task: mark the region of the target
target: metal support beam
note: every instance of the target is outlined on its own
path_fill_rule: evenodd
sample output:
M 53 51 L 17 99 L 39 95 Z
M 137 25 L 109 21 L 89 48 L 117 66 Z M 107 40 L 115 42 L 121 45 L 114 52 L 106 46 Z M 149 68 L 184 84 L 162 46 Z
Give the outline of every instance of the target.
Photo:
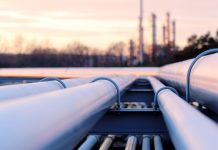
M 123 134 L 121 135 L 130 134 L 135 135 L 140 134 L 144 134 L 148 135 L 153 134 L 167 134 L 167 130 L 161 113 L 160 111 L 153 111 L 153 109 L 143 111 L 140 109 L 135 110 L 129 109 L 125 110 L 117 111 L 111 111 L 106 113 L 90 131 L 90 134 Z

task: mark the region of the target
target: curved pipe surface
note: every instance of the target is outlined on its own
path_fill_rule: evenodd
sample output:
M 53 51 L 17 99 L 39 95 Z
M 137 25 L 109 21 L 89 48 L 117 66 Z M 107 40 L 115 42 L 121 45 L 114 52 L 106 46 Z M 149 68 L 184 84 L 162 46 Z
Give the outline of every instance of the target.
M 213 121 L 197 110 L 184 100 L 176 95 L 175 93 L 170 90 L 166 90 L 162 91 L 158 96 L 158 101 L 159 107 L 162 113 L 173 143 L 176 149 L 181 150 L 206 150 L 211 149 L 218 148 L 218 141 L 217 143 L 218 135 L 218 124 Z M 156 79 L 152 77 L 147 77 L 152 86 L 155 92 L 164 87 L 162 83 Z
M 57 150 L 62 149 L 71 150 L 86 136 L 88 132 L 96 123 L 109 109 L 113 105 L 116 100 L 116 91 L 113 85 L 107 81 L 99 81 L 83 85 L 76 87 L 70 88 L 29 97 L 22 98 L 18 100 L 9 102 L 1 103 L 0 108 L 0 142 L 1 140 L 0 149 L 5 149 L 15 150 L 19 149 L 26 150 L 30 149 L 33 150 L 48 149 Z M 137 79 L 135 76 L 121 76 L 113 79 L 122 91 Z
M 194 66 L 198 60 L 204 56 L 208 55 L 209 54 L 216 53 L 218 52 L 218 48 L 214 48 L 216 49 L 211 49 L 203 52 L 199 54 L 196 58 L 194 58 L 192 63 L 190 65 L 188 69 L 186 80 L 186 101 L 189 102 L 190 92 L 190 85 L 191 73 Z
M 218 72 L 216 68 L 217 68 L 218 64 L 218 55 L 217 53 L 215 54 L 208 55 L 204 57 L 203 57 L 197 61 L 192 70 L 190 84 L 190 100 L 193 101 L 198 101 L 201 105 L 205 106 L 218 114 Z M 186 86 L 186 78 L 188 69 L 193 60 L 189 60 L 164 66 L 160 68 L 159 74 L 160 75 L 156 76 L 165 82 L 169 85 L 172 86 L 183 93 L 185 96 Z
M 44 93 L 58 90 L 63 89 L 62 84 L 56 81 L 46 81 L 42 82 L 28 83 L 22 84 L 8 85 L 4 86 L 0 86 L 0 103 L 12 100 L 23 97 L 30 96 L 31 96 Z M 61 80 L 67 88 L 74 87 L 88 83 L 97 77 L 92 77 L 90 78 L 85 78 L 69 79 Z M 116 76 L 109 76 L 113 78 Z
M 121 99 L 120 101 L 121 95 L 120 97 L 121 93 L 118 86 L 117 85 L 112 79 L 105 77 L 100 77 L 98 78 L 97 78 L 90 82 L 97 82 L 95 81 L 105 80 L 110 82 L 115 86 L 117 93 L 117 105 L 118 109 L 121 109 Z

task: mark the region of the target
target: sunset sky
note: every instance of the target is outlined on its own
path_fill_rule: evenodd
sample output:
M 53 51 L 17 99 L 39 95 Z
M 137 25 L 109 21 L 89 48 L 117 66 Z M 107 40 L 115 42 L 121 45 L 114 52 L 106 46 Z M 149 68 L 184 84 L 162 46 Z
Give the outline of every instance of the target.
M 9 41 L 18 36 L 22 36 L 29 40 L 45 41 L 49 41 L 59 47 L 61 47 L 70 42 L 78 41 L 90 46 L 101 48 L 106 48 L 110 43 L 122 41 L 127 43 L 130 38 L 137 40 L 138 36 L 138 32 L 139 0 L 0 0 L 0 38 Z M 176 20 L 177 26 L 177 44 L 180 46 L 184 46 L 189 36 L 195 33 L 199 35 L 203 34 L 210 30 L 213 35 L 218 28 L 218 12 L 217 8 L 218 4 L 218 0 L 144 0 L 144 11 L 145 45 L 149 45 L 151 30 L 149 19 L 152 12 L 156 13 L 157 17 L 157 26 L 158 30 L 157 34 L 159 43 L 162 43 L 162 33 L 161 28 L 165 20 L 165 15 L 168 10 L 171 14 L 171 18 Z

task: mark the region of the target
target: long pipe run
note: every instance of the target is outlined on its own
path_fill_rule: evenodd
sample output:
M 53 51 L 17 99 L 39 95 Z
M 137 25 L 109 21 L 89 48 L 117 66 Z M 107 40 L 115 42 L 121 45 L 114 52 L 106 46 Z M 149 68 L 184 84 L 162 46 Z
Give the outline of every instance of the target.
M 0 102 L 12 100 L 22 97 L 30 96 L 40 94 L 57 90 L 63 89 L 63 87 L 59 82 L 55 81 L 46 81 L 42 82 L 28 83 L 22 84 L 8 85 L 4 86 L 0 86 Z M 98 77 L 98 76 L 95 77 L 85 78 L 69 79 L 61 80 L 66 86 L 66 88 L 73 87 L 88 83 L 92 81 L 94 79 Z M 109 76 L 112 77 L 116 77 L 114 76 Z
M 181 150 L 196 150 L 194 149 L 202 150 L 206 150 L 211 149 L 218 148 L 218 141 L 217 143 L 218 135 L 218 127 L 216 123 L 194 108 L 184 100 L 176 95 L 175 93 L 167 89 L 159 93 L 158 97 L 158 101 L 159 107 L 162 113 L 171 137 L 173 143 L 176 149 Z M 148 81 L 149 80 L 155 92 L 157 92 L 161 88 L 165 86 L 162 83 L 156 79 L 152 77 L 148 77 Z
M 23 149 L 29 149 L 33 150 L 37 149 L 62 149 L 71 150 L 86 136 L 88 132 L 96 123 L 109 109 L 116 100 L 116 91 L 113 85 L 107 81 L 99 81 L 92 83 L 75 87 L 33 96 L 26 97 L 15 101 L 0 104 L 0 149 L 8 149 L 12 150 Z M 121 76 L 114 79 L 121 91 L 123 91 L 132 83 L 136 80 L 136 76 Z
M 192 101 L 194 100 L 199 102 L 201 105 L 205 106 L 218 114 L 218 81 L 218 71 L 216 70 L 218 63 L 218 55 L 217 53 L 215 54 L 209 55 L 202 58 L 197 62 L 191 72 L 190 89 L 190 97 Z M 193 60 L 192 58 L 191 60 L 189 60 L 164 66 L 160 68 L 159 74 L 160 75 L 156 76 L 171 86 L 175 87 L 185 94 L 187 72 L 189 67 Z

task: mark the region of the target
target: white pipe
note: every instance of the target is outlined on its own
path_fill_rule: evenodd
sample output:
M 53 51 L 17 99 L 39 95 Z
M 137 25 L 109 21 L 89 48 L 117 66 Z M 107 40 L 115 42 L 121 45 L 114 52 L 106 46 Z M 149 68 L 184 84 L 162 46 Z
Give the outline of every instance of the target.
M 0 102 L 6 101 L 13 100 L 16 98 L 35 95 L 53 91 L 63 89 L 63 87 L 59 82 L 55 81 L 47 81 L 43 82 L 39 82 L 31 83 L 19 84 L 3 86 L 0 86 Z M 94 79 L 98 77 L 97 75 L 96 77 L 86 78 L 68 79 L 62 80 L 64 84 L 65 84 L 67 88 L 72 87 L 78 86 L 84 84 L 86 84 L 90 82 Z M 116 77 L 114 76 L 109 76 L 112 77 Z
M 125 149 L 126 150 L 135 150 L 137 145 L 137 138 L 134 136 L 129 136 L 127 142 Z
M 208 107 L 210 109 L 218 114 L 218 72 L 216 69 L 218 65 L 218 55 L 217 53 L 215 54 L 209 55 L 202 58 L 197 62 L 191 72 L 190 92 L 190 96 L 191 100 L 195 100 L 197 101 L 204 106 Z M 190 65 L 193 60 L 189 60 L 164 66 L 160 68 L 160 71 L 158 77 L 159 78 L 171 86 L 175 87 L 179 90 L 183 92 L 185 95 L 186 80 L 187 72 Z
M 105 139 L 101 146 L 100 146 L 99 150 L 108 150 L 110 147 L 112 143 L 115 138 L 115 135 L 108 135 Z
M 218 138 L 218 125 L 212 120 L 194 108 L 184 100 L 176 95 L 175 93 L 167 89 L 159 93 L 158 97 L 158 101 L 159 107 L 163 115 L 166 124 L 169 131 L 170 136 L 174 145 L 176 149 L 181 150 L 199 150 L 218 149 L 218 144 L 217 140 Z M 155 92 L 156 92 L 161 88 L 165 86 L 162 83 L 156 79 L 152 77 L 148 77 L 148 81 L 149 80 Z
M 98 135 L 89 135 L 82 145 L 77 149 L 80 150 L 91 150 L 98 141 L 100 136 Z
M 0 142 L 1 140 L 0 149 L 5 150 L 15 150 L 20 149 L 25 150 L 32 149 L 30 150 L 39 149 L 50 149 L 54 150 L 59 149 L 71 150 L 86 136 L 88 132 L 96 123 L 108 110 L 116 100 L 116 90 L 113 84 L 107 81 L 102 80 L 96 82 L 75 87 L 33 96 L 26 97 L 15 101 L 1 103 L 0 108 Z M 127 87 L 136 80 L 136 76 L 121 76 L 112 80 L 116 83 L 122 92 Z

